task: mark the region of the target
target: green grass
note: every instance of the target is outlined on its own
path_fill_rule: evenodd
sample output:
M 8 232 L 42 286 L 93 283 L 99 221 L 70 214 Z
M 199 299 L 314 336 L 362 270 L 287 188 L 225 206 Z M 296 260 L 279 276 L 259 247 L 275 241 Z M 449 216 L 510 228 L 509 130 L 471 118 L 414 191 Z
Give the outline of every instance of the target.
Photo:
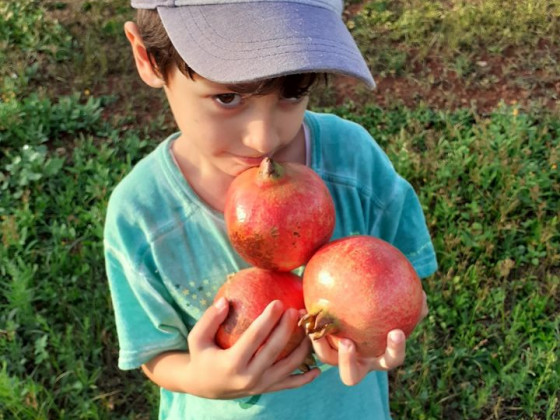
M 463 73 L 470 73 L 477 64 L 468 58 L 487 56 L 496 56 L 504 54 L 513 48 L 519 48 L 516 58 L 522 59 L 518 66 L 531 65 L 535 67 L 534 58 L 542 56 L 543 51 L 535 47 L 540 43 L 545 43 L 551 47 L 558 44 L 558 37 L 560 33 L 560 1 L 529 0 L 520 2 L 508 2 L 496 0 L 466 2 L 457 0 L 428 2 L 423 0 L 401 1 L 391 1 L 382 0 L 368 2 L 361 11 L 349 21 L 349 25 L 367 56 L 371 58 L 371 64 L 378 74 L 412 71 L 407 65 L 412 65 L 431 56 L 437 55 L 448 61 L 452 68 L 456 66 L 463 68 Z M 552 47 L 548 55 L 553 56 Z M 551 61 L 548 65 L 556 65 Z
M 117 342 L 102 255 L 102 228 L 108 195 L 119 180 L 172 129 L 159 96 L 146 103 L 150 90 L 138 89 L 127 53 L 119 25 L 131 16 L 126 1 L 66 2 L 24 0 L 0 4 L 0 197 L 0 419 L 98 418 L 103 419 L 153 419 L 157 410 L 158 391 L 138 372 L 121 372 L 116 368 Z M 408 342 L 406 364 L 391 374 L 391 407 L 396 419 L 560 419 L 559 385 L 560 381 L 560 236 L 559 232 L 560 184 L 560 118 L 556 109 L 543 106 L 543 101 L 523 105 L 497 104 L 488 112 L 474 108 L 438 109 L 428 102 L 413 108 L 397 105 L 380 106 L 366 99 L 363 104 L 329 105 L 329 91 L 316 104 L 365 125 L 384 148 L 399 171 L 415 186 L 424 207 L 441 266 L 438 273 L 425 281 L 431 313 Z M 425 42 L 434 39 L 429 54 L 448 67 L 461 67 L 474 86 L 480 86 L 485 71 L 468 58 L 514 50 L 515 57 L 534 57 L 517 64 L 532 69 L 530 84 L 547 84 L 555 63 L 542 67 L 546 57 L 558 57 L 558 2 L 412 2 L 372 2 L 352 20 L 360 44 L 388 74 L 411 78 L 429 75 L 429 66 L 412 66 Z M 469 42 L 463 43 L 449 34 L 460 34 Z M 153 106 L 164 110 L 156 115 L 148 113 Z

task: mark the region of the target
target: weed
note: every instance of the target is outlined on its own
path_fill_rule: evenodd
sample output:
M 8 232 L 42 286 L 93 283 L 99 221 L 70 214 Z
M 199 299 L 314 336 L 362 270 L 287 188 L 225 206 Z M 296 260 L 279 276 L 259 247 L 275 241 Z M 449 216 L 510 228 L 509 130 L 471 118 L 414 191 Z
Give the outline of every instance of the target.
M 123 21 L 131 16 L 127 1 L 24 1 L 0 3 L 3 24 L 0 28 L 0 285 L 0 418 L 29 419 L 66 418 L 147 418 L 156 416 L 158 391 L 140 372 L 120 372 L 117 367 L 117 342 L 102 253 L 102 230 L 108 196 L 121 178 L 171 130 L 163 112 L 154 112 L 154 97 L 130 82 L 130 61 L 122 59 L 125 41 L 120 33 Z M 558 343 L 560 339 L 560 243 L 558 209 L 560 205 L 560 120 L 545 101 L 534 106 L 501 104 L 484 113 L 476 108 L 445 110 L 422 104 L 411 108 L 395 105 L 378 106 L 364 93 L 364 107 L 351 103 L 325 109 L 363 124 L 387 152 L 397 169 L 417 190 L 431 230 L 440 265 L 439 272 L 424 282 L 431 312 L 407 343 L 407 363 L 391 373 L 391 408 L 395 418 L 444 418 L 555 419 L 560 417 Z M 558 6 L 557 1 L 499 2 L 428 2 L 416 0 L 407 2 L 371 1 L 348 21 L 363 50 L 373 58 L 374 71 L 394 77 L 414 77 L 448 86 L 434 70 L 442 70 L 446 78 L 458 73 L 462 83 L 487 89 L 503 80 L 492 65 L 493 55 L 505 55 L 504 71 L 516 88 L 545 89 L 547 102 L 553 95 L 557 64 Z M 405 96 L 422 98 L 421 91 L 412 89 Z M 450 88 L 445 94 L 456 100 L 458 92 Z M 131 116 L 141 108 L 141 119 Z

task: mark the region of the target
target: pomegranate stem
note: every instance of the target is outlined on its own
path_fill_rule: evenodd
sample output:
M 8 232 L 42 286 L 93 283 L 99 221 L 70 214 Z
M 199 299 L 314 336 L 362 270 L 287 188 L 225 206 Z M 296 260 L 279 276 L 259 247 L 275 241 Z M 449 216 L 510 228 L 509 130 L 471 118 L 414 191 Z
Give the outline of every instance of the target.
M 261 168 L 264 175 L 270 177 L 268 176 L 273 176 L 275 173 L 275 167 L 274 163 L 270 157 L 265 157 L 263 161 L 262 162 Z

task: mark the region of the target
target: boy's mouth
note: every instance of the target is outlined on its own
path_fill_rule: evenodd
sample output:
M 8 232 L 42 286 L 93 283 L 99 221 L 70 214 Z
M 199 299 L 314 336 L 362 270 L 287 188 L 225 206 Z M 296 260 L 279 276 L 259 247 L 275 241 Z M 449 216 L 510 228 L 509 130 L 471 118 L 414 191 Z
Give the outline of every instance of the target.
M 254 157 L 250 156 L 236 156 L 237 159 L 245 165 L 250 166 L 259 166 L 262 161 L 266 156 L 262 155 L 264 156 L 258 156 Z

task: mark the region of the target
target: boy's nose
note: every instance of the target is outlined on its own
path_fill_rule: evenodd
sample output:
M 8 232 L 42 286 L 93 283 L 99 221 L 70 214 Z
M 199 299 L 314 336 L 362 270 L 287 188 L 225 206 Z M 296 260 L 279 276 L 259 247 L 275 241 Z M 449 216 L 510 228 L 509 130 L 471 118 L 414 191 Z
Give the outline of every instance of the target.
M 275 151 L 279 143 L 279 138 L 278 133 L 271 121 L 267 119 L 258 119 L 248 122 L 244 140 L 244 144 L 260 154 L 265 155 Z

